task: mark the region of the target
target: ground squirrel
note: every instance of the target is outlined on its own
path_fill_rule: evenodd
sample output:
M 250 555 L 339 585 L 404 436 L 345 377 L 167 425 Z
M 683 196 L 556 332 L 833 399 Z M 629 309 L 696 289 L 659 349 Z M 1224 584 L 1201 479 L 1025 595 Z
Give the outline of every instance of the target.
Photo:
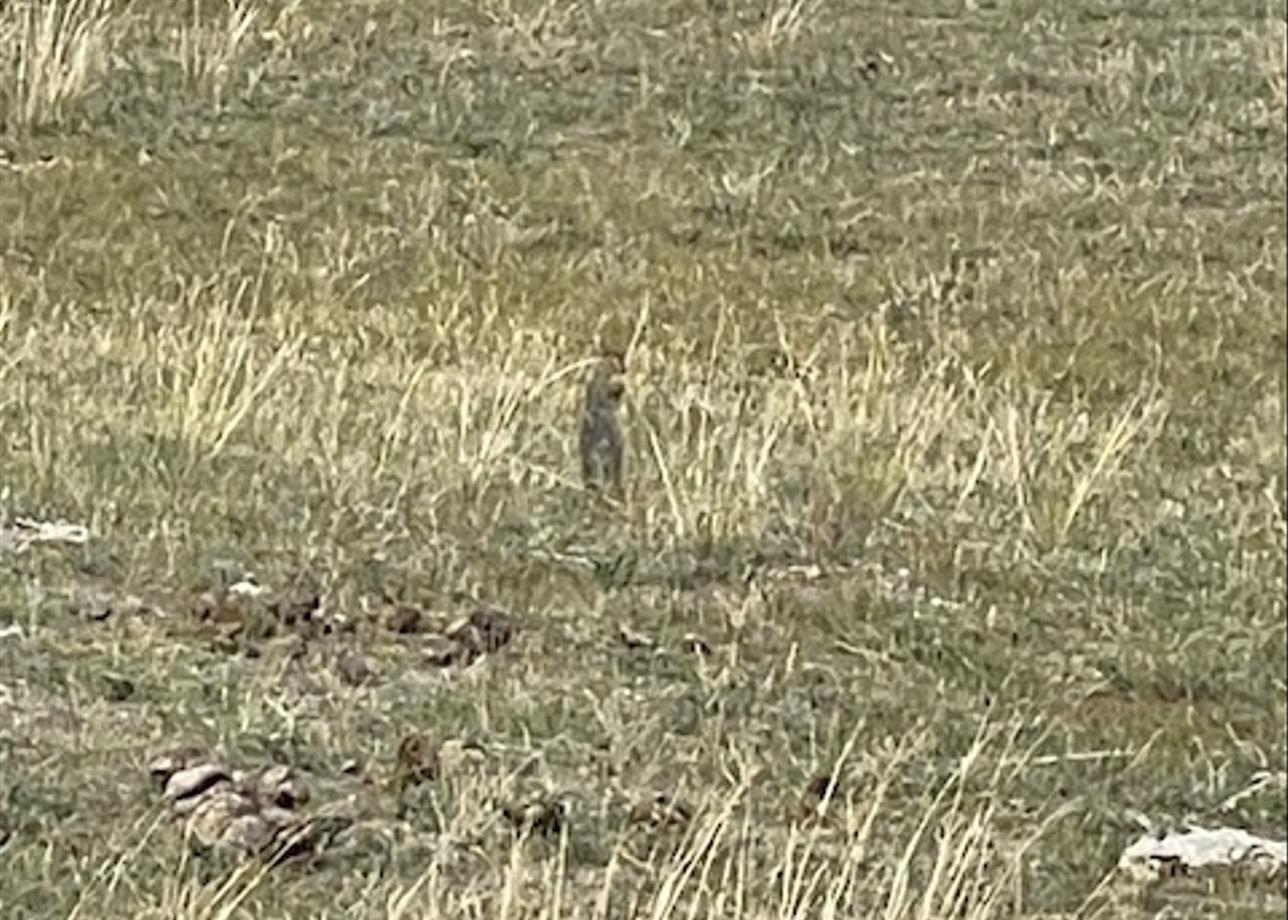
M 579 449 L 583 481 L 588 488 L 610 487 L 615 494 L 621 496 L 625 446 L 625 440 L 618 414 L 621 401 L 625 391 L 625 359 L 620 353 L 609 353 L 602 358 L 595 367 L 586 386 L 579 431 Z

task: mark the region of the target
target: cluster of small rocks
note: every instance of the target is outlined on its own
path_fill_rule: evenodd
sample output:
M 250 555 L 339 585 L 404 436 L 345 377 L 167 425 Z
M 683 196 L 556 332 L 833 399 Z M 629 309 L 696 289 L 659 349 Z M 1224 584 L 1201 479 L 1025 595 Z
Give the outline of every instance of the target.
M 199 628 L 221 649 L 254 653 L 257 641 L 289 635 L 302 643 L 326 637 L 339 637 L 372 628 L 416 640 L 424 650 L 426 664 L 433 667 L 467 666 L 507 645 L 518 632 L 514 620 L 505 612 L 478 603 L 465 615 L 432 612 L 417 604 L 382 599 L 371 608 L 364 603 L 353 615 L 336 609 L 321 593 L 311 592 L 295 597 L 275 593 L 246 578 L 199 593 L 193 612 Z M 355 651 L 342 655 L 341 676 L 350 684 L 363 684 L 375 675 Z
M 437 667 L 467 666 L 484 655 L 494 653 L 509 643 L 517 632 L 517 627 L 509 615 L 491 607 L 479 606 L 468 614 L 449 618 L 434 615 L 413 604 L 386 602 L 376 617 L 386 630 L 400 635 L 420 637 L 425 648 L 428 663 Z
M 173 816 L 184 821 L 188 835 L 200 848 L 229 851 L 240 856 L 257 856 L 273 863 L 318 853 L 353 822 L 338 815 L 306 817 L 298 809 L 308 801 L 308 793 L 288 765 L 275 764 L 251 771 L 232 770 L 221 762 L 182 751 L 157 757 L 148 768 Z
M 255 642 L 290 634 L 304 640 L 313 639 L 352 629 L 345 618 L 325 608 L 322 597 L 316 593 L 295 597 L 273 594 L 247 580 L 226 587 L 204 591 L 197 595 L 192 611 L 200 632 L 204 633 L 215 647 L 230 651 L 252 649 Z

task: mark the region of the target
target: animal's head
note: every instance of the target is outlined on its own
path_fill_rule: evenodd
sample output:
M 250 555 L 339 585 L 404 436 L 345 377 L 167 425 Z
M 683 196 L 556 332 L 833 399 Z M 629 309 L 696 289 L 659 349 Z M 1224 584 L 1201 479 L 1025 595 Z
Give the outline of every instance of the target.
M 617 351 L 606 351 L 593 370 L 589 386 L 589 394 L 592 401 L 617 403 L 625 395 L 625 385 L 626 363 L 624 354 Z

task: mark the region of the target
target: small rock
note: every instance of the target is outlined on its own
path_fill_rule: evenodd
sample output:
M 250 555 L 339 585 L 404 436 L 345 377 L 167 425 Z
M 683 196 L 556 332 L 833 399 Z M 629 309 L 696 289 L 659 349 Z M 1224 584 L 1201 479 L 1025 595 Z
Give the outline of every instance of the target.
M 308 801 L 308 791 L 298 783 L 289 766 L 279 764 L 265 768 L 252 776 L 244 785 L 251 791 L 260 802 L 285 809 L 292 809 Z
M 258 597 L 264 594 L 267 589 L 260 585 L 253 573 L 248 572 L 239 580 L 228 586 L 226 590 L 229 595 L 243 597 Z
M 179 770 L 170 777 L 165 786 L 164 796 L 174 807 L 176 811 L 190 810 L 197 799 L 219 784 L 232 782 L 229 772 L 223 766 L 213 763 L 206 763 Z
M 69 602 L 69 611 L 75 615 L 96 622 L 102 622 L 114 616 L 138 613 L 144 606 L 140 599 L 132 595 L 118 598 L 109 592 L 98 590 L 78 590 Z
M 439 762 L 443 771 L 449 773 L 464 766 L 475 766 L 482 763 L 487 759 L 484 749 L 476 743 L 459 739 L 449 739 L 441 744 L 438 751 Z
M 271 842 L 277 829 L 263 814 L 251 812 L 235 816 L 227 824 L 217 840 L 220 845 L 233 848 L 250 855 L 261 853 Z
M 825 825 L 829 824 L 828 811 L 829 806 L 840 794 L 839 777 L 836 787 L 832 789 L 833 777 L 829 774 L 819 774 L 811 779 L 802 795 L 789 815 L 789 820 L 797 824 L 806 826 L 815 825 Z M 831 798 L 827 795 L 831 788 Z
M 269 608 L 283 625 L 289 627 L 303 626 L 313 623 L 320 613 L 322 606 L 322 599 L 320 593 L 312 593 L 305 597 L 288 600 L 283 598 L 269 604 Z
M 359 686 L 369 681 L 374 675 L 370 666 L 362 656 L 352 651 L 344 651 L 337 657 L 336 668 L 343 681 L 353 686 Z
M 436 780 L 440 774 L 440 764 L 437 748 L 428 737 L 420 733 L 412 733 L 402 739 L 397 750 L 395 768 L 395 777 L 399 786 L 404 788 Z
M 443 635 L 434 635 L 427 638 L 426 643 L 426 660 L 432 666 L 441 668 L 450 666 L 463 659 L 466 653 L 464 648 L 460 642 Z
M 632 823 L 649 825 L 656 828 L 671 828 L 686 825 L 692 818 L 693 811 L 687 804 L 675 797 L 662 793 L 656 793 L 634 803 L 629 814 L 629 819 Z
M 471 629 L 471 625 L 469 616 L 459 616 L 447 623 L 443 630 L 443 635 L 456 640 L 463 642 L 467 641 Z
M 624 624 L 618 624 L 617 633 L 619 640 L 629 649 L 653 649 L 657 647 L 653 639 L 641 632 L 635 630 Z
M 481 653 L 494 653 L 509 643 L 517 630 L 512 618 L 498 610 L 485 608 L 473 612 L 469 618 L 469 624 L 475 632 L 478 649 Z
M 483 608 L 450 622 L 443 631 L 442 636 L 458 645 L 458 654 L 446 663 L 470 664 L 480 656 L 498 651 L 512 639 L 517 629 L 508 615 L 496 610 Z
M 703 657 L 707 657 L 712 654 L 713 649 L 709 642 L 694 633 L 687 633 L 682 639 L 682 645 L 685 650 Z
M 245 608 L 243 603 L 237 598 L 222 596 L 210 591 L 199 594 L 194 603 L 194 614 L 200 621 L 217 624 L 240 623 L 243 618 Z
M 504 805 L 501 810 L 502 814 L 517 832 L 524 835 L 536 833 L 546 837 L 559 834 L 565 824 L 568 814 L 567 805 L 559 798 L 541 796 L 524 802 Z
M 79 615 L 94 622 L 102 622 L 110 618 L 113 612 L 112 600 L 110 596 L 100 595 L 85 601 L 78 611 Z
M 302 635 L 295 634 L 288 637 L 283 645 L 282 656 L 288 661 L 299 661 L 307 656 L 309 645 L 308 640 Z
M 201 796 L 192 811 L 187 823 L 188 830 L 203 846 L 212 847 L 218 844 L 226 831 L 236 818 L 254 814 L 255 810 L 254 804 L 248 798 L 228 789 Z
M 273 839 L 264 852 L 265 857 L 274 865 L 297 857 L 316 853 L 328 846 L 340 834 L 353 825 L 353 819 L 343 815 L 324 815 L 301 821 L 293 816 L 276 824 Z
M 412 634 L 422 632 L 425 628 L 423 612 L 418 608 L 407 605 L 390 605 L 386 610 L 383 617 L 385 628 L 392 632 L 402 635 Z
M 134 695 L 136 688 L 132 681 L 120 675 L 107 673 L 102 675 L 103 693 L 105 698 L 112 702 L 124 702 Z
M 192 748 L 180 748 L 159 755 L 149 762 L 147 769 L 150 775 L 158 785 L 159 789 L 164 790 L 171 777 L 188 766 L 196 758 L 197 754 Z
M 821 801 L 828 795 L 828 790 L 832 787 L 833 776 L 829 774 L 820 774 L 811 779 L 806 788 L 806 796 Z M 837 778 L 836 788 L 832 789 L 832 796 L 836 797 L 839 792 L 840 786 L 839 778 Z

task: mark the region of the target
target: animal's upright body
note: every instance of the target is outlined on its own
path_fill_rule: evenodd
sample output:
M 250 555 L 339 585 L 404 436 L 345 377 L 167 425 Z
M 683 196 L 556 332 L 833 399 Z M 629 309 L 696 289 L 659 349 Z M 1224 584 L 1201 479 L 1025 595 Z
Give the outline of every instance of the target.
M 621 496 L 624 467 L 625 440 L 619 417 L 620 404 L 625 392 L 625 364 L 621 355 L 609 354 L 597 364 L 586 386 L 579 431 L 579 450 L 583 482 L 589 489 L 607 488 Z

